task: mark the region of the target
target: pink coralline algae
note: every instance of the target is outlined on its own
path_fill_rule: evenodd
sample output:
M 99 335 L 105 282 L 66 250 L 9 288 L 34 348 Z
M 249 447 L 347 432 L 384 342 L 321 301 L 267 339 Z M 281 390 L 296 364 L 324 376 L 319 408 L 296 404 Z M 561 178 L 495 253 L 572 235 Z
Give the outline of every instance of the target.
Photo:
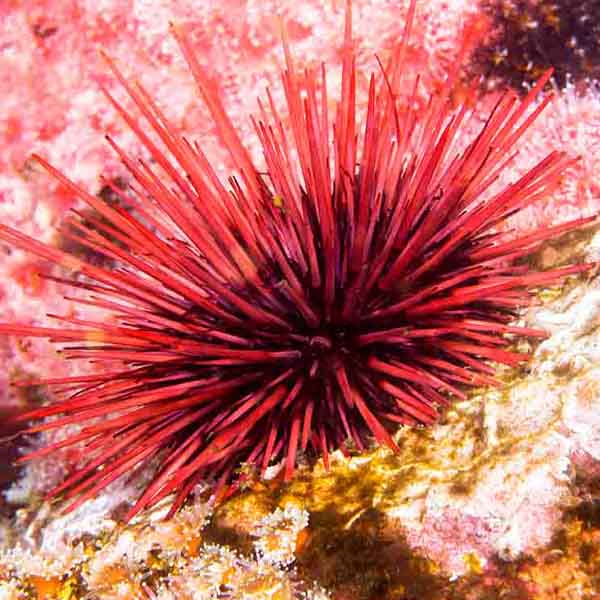
M 73 510 L 141 464 L 159 463 L 154 477 L 125 516 L 125 521 L 173 494 L 172 515 L 201 481 L 210 480 L 215 501 L 229 496 L 248 480 L 243 464 L 265 474 L 270 464 L 283 462 L 283 479 L 290 482 L 300 453 L 322 457 L 327 469 L 332 450 L 367 449 L 371 438 L 397 452 L 401 451 L 392 435 L 400 425 L 433 424 L 452 398 L 468 399 L 463 388 L 498 384 L 491 362 L 516 367 L 529 356 L 510 347 L 513 338 L 544 338 L 544 330 L 511 324 L 534 289 L 592 269 L 592 263 L 535 271 L 522 261 L 549 239 L 592 222 L 585 217 L 521 235 L 497 227 L 553 191 L 574 159 L 553 150 L 515 181 L 491 192 L 522 136 L 550 100 L 536 101 L 551 72 L 546 73 L 522 101 L 513 91 L 502 96 L 480 126 L 470 98 L 454 107 L 461 57 L 426 103 L 421 103 L 420 76 L 409 77 L 406 64 L 416 4 L 411 2 L 402 39 L 385 65 L 368 75 L 368 97 L 364 116 L 357 111 L 356 94 L 358 75 L 352 30 L 352 7 L 347 2 L 339 101 L 330 108 L 326 65 L 300 71 L 295 65 L 285 33 L 282 81 L 287 110 L 285 122 L 269 89 L 252 124 L 264 158 L 257 167 L 199 62 L 191 38 L 175 25 L 172 29 L 235 171 L 225 187 L 202 146 L 181 135 L 139 81 L 129 81 L 109 58 L 108 66 L 136 108 L 131 112 L 100 82 L 108 100 L 140 143 L 144 156 L 135 161 L 110 134 L 106 138 L 135 183 L 128 189 L 106 183 L 121 203 L 115 205 L 86 192 L 37 155 L 33 157 L 68 191 L 97 214 L 66 217 L 62 235 L 115 263 L 107 267 L 1 224 L 0 238 L 64 270 L 44 277 L 79 292 L 74 302 L 108 312 L 108 318 L 51 313 L 60 326 L 45 327 L 18 322 L 0 324 L 2 334 L 48 339 L 61 344 L 66 359 L 95 362 L 96 373 L 42 379 L 40 383 L 51 386 L 61 401 L 20 415 L 19 420 L 45 420 L 25 428 L 29 434 L 77 425 L 81 429 L 24 456 L 27 461 L 70 447 L 74 465 L 67 477 L 48 494 L 67 497 Z M 475 33 L 467 29 L 461 58 Z M 464 129 L 477 132 L 469 140 L 459 133 Z
M 546 200 L 516 216 L 511 224 L 522 229 L 543 224 L 556 223 L 579 216 L 599 214 L 600 206 L 600 113 L 600 91 L 597 84 L 592 84 L 583 91 L 569 83 L 564 89 L 556 93 L 555 99 L 532 127 L 523 141 L 521 153 L 522 159 L 512 167 L 512 175 L 517 176 L 525 172 L 547 148 L 551 147 L 568 152 L 577 159 L 564 174 L 558 187 Z
M 260 159 L 260 146 L 251 129 L 250 115 L 255 112 L 257 96 L 270 84 L 276 105 L 281 106 L 285 97 L 278 83 L 282 57 L 278 14 L 285 20 L 291 44 L 307 65 L 317 65 L 322 60 L 332 65 L 329 82 L 335 86 L 341 74 L 339 67 L 344 16 L 341 2 L 250 1 L 224 3 L 181 1 L 170 3 L 116 0 L 56 4 L 49 0 L 34 2 L 0 2 L 0 97 L 0 221 L 45 242 L 57 243 L 56 226 L 63 220 L 66 210 L 79 202 L 70 191 L 48 177 L 28 159 L 36 151 L 67 172 L 86 189 L 96 193 L 104 187 L 100 174 L 110 180 L 125 174 L 117 158 L 104 141 L 104 133 L 112 134 L 126 151 L 136 156 L 142 146 L 103 98 L 97 83 L 115 89 L 97 49 L 101 48 L 117 60 L 125 61 L 131 73 L 141 74 L 148 92 L 167 110 L 172 125 L 180 132 L 194 135 L 221 176 L 227 176 L 233 165 L 217 139 L 207 108 L 199 102 L 186 64 L 168 30 L 170 21 L 184 23 L 209 80 L 213 83 L 254 159 Z M 433 85 L 442 78 L 459 45 L 462 21 L 473 13 L 476 7 L 442 0 L 421 7 L 407 61 L 418 66 L 424 81 Z M 40 263 L 30 255 L 15 251 L 0 260 L 0 298 L 6 320 L 46 322 L 42 313 L 78 311 L 73 301 L 64 298 L 60 287 L 48 282 L 34 289 L 24 289 L 13 273 L 31 273 Z M 375 50 L 387 57 L 401 34 L 409 2 L 375 4 L 370 0 L 353 1 L 358 66 L 376 68 Z M 17 371 L 51 372 L 59 377 L 93 367 L 55 359 L 47 342 L 29 344 L 25 354 L 21 345 L 3 341 L 2 360 L 10 380 Z M 357 103 L 365 106 L 368 80 L 357 79 Z M 14 404 L 14 396 L 2 384 L 0 402 Z M 40 311 L 40 295 L 48 308 Z

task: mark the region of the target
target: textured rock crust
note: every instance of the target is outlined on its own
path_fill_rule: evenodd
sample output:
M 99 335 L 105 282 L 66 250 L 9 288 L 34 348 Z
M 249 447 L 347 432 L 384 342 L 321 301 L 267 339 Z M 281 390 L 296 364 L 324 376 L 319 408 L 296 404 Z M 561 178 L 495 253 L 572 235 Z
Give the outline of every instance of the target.
M 597 276 L 540 293 L 540 303 L 523 314 L 523 322 L 548 329 L 550 337 L 533 350 L 533 359 L 522 372 L 502 371 L 503 388 L 482 390 L 448 412 L 443 422 L 428 430 L 402 430 L 397 437 L 401 450 L 398 456 L 376 449 L 349 460 L 336 454 L 328 474 L 320 464 L 303 470 L 287 488 L 274 481 L 258 482 L 213 513 L 199 497 L 170 522 L 160 522 L 160 509 L 125 527 L 119 525 L 123 510 L 139 492 L 131 481 L 117 482 L 94 501 L 63 517 L 56 506 L 42 503 L 39 497 L 62 477 L 67 452 L 28 465 L 8 492 L 0 519 L 0 598 L 150 598 L 191 600 L 218 598 L 399 598 L 496 597 L 508 589 L 525 598 L 589 598 L 600 586 L 600 482 L 600 281 Z M 89 189 L 100 191 L 99 173 L 115 178 L 122 171 L 101 138 L 105 130 L 118 137 L 124 148 L 135 153 L 136 143 L 102 98 L 93 81 L 106 73 L 95 50 L 99 45 L 138 74 L 180 128 L 200 140 L 223 173 L 228 161 L 212 137 L 204 111 L 194 94 L 191 78 L 167 33 L 169 19 L 189 23 L 204 63 L 217 78 L 227 107 L 244 134 L 258 94 L 272 84 L 276 102 L 282 101 L 277 75 L 281 62 L 274 2 L 227 2 L 227 11 L 210 3 L 101 0 L 81 3 L 1 3 L 0 8 L 0 146 L 0 220 L 47 242 L 72 200 L 27 162 L 32 150 L 42 154 Z M 567 86 L 531 130 L 509 176 L 513 179 L 553 148 L 566 149 L 583 158 L 565 177 L 559 194 L 527 213 L 515 226 L 524 228 L 592 213 L 600 206 L 600 96 L 592 87 L 583 93 Z M 68 312 L 70 305 L 58 287 L 34 276 L 41 266 L 20 252 L 4 251 L 0 266 L 0 302 L 4 319 L 44 321 L 45 312 Z M 476 14 L 471 2 L 423 2 L 412 61 L 423 73 L 424 89 L 438 83 L 460 40 L 460 23 Z M 340 48 L 342 8 L 311 0 L 307 2 L 277 2 L 297 52 L 309 62 L 333 61 Z M 0 407 L 8 410 L 42 401 L 45 390 L 26 395 L 7 386 L 18 377 L 76 373 L 43 341 L 22 342 L 0 339 Z M 359 62 L 373 64 L 374 51 L 384 56 L 401 31 L 407 2 L 355 1 Z M 591 233 L 547 246 L 535 259 L 547 267 L 569 260 L 600 260 L 600 235 Z M 363 99 L 367 82 L 359 82 Z

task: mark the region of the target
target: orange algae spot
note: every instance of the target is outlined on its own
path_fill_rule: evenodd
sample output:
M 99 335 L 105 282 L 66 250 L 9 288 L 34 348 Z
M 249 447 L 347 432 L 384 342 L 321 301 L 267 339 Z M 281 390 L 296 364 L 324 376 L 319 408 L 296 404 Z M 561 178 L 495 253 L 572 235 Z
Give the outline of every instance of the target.
M 296 539 L 296 543 L 295 552 L 296 554 L 300 552 L 305 548 L 311 537 L 311 534 L 308 528 L 304 528 L 298 532 Z
M 222 575 L 221 581 L 221 585 L 225 586 L 231 584 L 236 574 L 236 570 L 234 567 L 230 567 L 230 568 L 224 571 Z
M 45 280 L 39 275 L 48 269 L 36 262 L 27 261 L 17 265 L 12 269 L 10 274 L 12 279 L 20 285 L 29 295 L 35 296 L 39 296 L 45 291 Z
M 292 596 L 291 591 L 288 586 L 272 573 L 267 573 L 256 578 L 248 579 L 240 588 L 243 598 L 250 600 L 252 599 L 261 600 L 267 599 L 272 600 L 292 600 Z
M 61 592 L 62 584 L 60 577 L 52 577 L 48 578 L 40 576 L 32 575 L 28 579 L 28 583 L 34 588 L 37 594 L 37 598 L 40 600 L 50 600 L 56 597 Z
M 185 545 L 185 550 L 189 557 L 194 557 L 198 556 L 199 552 L 202 542 L 202 536 L 195 536 L 189 539 L 188 539 Z
M 104 569 L 103 574 L 103 580 L 109 585 L 116 585 L 128 581 L 129 579 L 128 573 L 124 567 L 117 565 L 111 565 Z
M 257 492 L 257 493 L 269 491 L 269 487 L 265 484 L 268 483 L 260 480 L 256 480 L 251 483 L 250 488 L 253 492 Z M 273 486 L 271 486 L 271 489 L 273 489 Z

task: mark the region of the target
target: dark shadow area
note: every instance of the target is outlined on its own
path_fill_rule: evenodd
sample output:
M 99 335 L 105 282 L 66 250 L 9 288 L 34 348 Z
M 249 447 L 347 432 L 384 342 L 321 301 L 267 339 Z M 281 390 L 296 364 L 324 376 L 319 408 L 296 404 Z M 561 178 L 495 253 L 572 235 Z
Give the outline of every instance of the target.
M 297 567 L 301 578 L 314 581 L 332 592 L 335 599 L 350 598 L 358 600 L 420 600 L 424 598 L 441 598 L 443 590 L 447 585 L 447 579 L 434 573 L 432 564 L 426 559 L 415 554 L 401 538 L 393 540 L 383 534 L 387 519 L 383 513 L 373 508 L 366 510 L 350 522 L 343 522 L 344 517 L 338 513 L 334 504 L 325 509 L 311 514 L 311 535 L 307 544 L 297 555 Z
M 585 87 L 590 80 L 597 80 L 600 76 L 600 0 L 555 0 L 551 1 L 521 0 L 483 0 L 482 9 L 489 19 L 490 33 L 474 51 L 471 60 L 472 75 L 482 76 L 482 85 L 489 87 L 511 87 L 523 93 L 550 67 L 554 68 L 553 78 L 560 89 L 570 80 Z

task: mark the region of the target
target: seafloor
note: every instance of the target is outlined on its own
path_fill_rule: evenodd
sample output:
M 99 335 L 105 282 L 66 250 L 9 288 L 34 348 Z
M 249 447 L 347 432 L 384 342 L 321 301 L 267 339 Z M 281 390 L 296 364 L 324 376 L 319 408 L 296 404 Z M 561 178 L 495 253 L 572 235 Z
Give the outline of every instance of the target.
M 600 277 L 593 273 L 539 293 L 536 304 L 523 313 L 522 322 L 546 328 L 551 337 L 531 349 L 532 361 L 520 370 L 500 369 L 501 389 L 478 389 L 429 429 L 404 429 L 397 434 L 400 454 L 376 448 L 348 460 L 335 454 L 329 473 L 321 465 L 301 467 L 291 484 L 258 481 L 213 511 L 199 495 L 167 523 L 161 506 L 124 527 L 121 516 L 148 473 L 115 483 L 96 499 L 65 516 L 40 498 L 63 477 L 69 458 L 67 450 L 14 471 L 10 463 L 21 449 L 3 444 L 0 513 L 0 599 L 255 599 L 332 598 L 337 600 L 514 599 L 600 599 Z M 257 159 L 259 150 L 248 120 L 265 88 L 270 85 L 275 102 L 281 104 L 279 14 L 284 19 L 297 59 L 311 66 L 322 61 L 332 65 L 332 85 L 337 81 L 343 24 L 343 0 L 228 0 L 221 2 L 128 0 L 3 0 L 0 4 L 0 221 L 47 242 L 66 244 L 54 231 L 74 200 L 28 160 L 37 151 L 91 192 L 106 195 L 100 175 L 119 183 L 126 173 L 102 137 L 107 131 L 134 155 L 139 144 L 100 94 L 98 82 L 115 87 L 97 50 L 103 48 L 129 73 L 141 79 L 180 130 L 197 139 L 224 175 L 229 163 L 168 30 L 169 21 L 185 24 L 235 123 Z M 417 24 L 409 54 L 411 69 L 420 70 L 423 90 L 436 90 L 457 53 L 465 23 L 475 23 L 481 38 L 477 53 L 464 67 L 464 87 L 456 87 L 457 99 L 480 77 L 478 107 L 490 108 L 501 89 L 542 69 L 524 49 L 522 62 L 513 54 L 530 42 L 544 62 L 544 32 L 565 37 L 564 49 L 583 59 L 519 146 L 520 153 L 504 177 L 511 181 L 555 148 L 581 158 L 564 176 L 558 191 L 511 223 L 523 229 L 598 212 L 600 205 L 600 93 L 591 78 L 599 71 L 590 48 L 580 47 L 562 2 L 485 2 L 485 8 L 467 0 L 433 0 L 418 2 Z M 75 310 L 58 286 L 35 275 L 47 267 L 23 253 L 1 247 L 0 302 L 1 320 L 45 323 L 45 314 Z M 89 367 L 67 364 L 48 342 L 1 338 L 0 415 L 48 400 L 45 388 L 11 388 L 17 378 L 67 374 Z M 408 1 L 357 0 L 353 1 L 359 68 L 376 68 L 375 52 L 384 59 L 401 36 Z M 599 226 L 553 241 L 532 259 L 545 267 L 569 262 L 600 261 Z M 587 29 L 600 29 L 598 1 L 577 3 Z M 359 79 L 359 102 L 364 105 L 367 79 Z M 48 439 L 41 436 L 26 443 L 36 447 Z M 570 54 L 559 67 L 569 74 Z

